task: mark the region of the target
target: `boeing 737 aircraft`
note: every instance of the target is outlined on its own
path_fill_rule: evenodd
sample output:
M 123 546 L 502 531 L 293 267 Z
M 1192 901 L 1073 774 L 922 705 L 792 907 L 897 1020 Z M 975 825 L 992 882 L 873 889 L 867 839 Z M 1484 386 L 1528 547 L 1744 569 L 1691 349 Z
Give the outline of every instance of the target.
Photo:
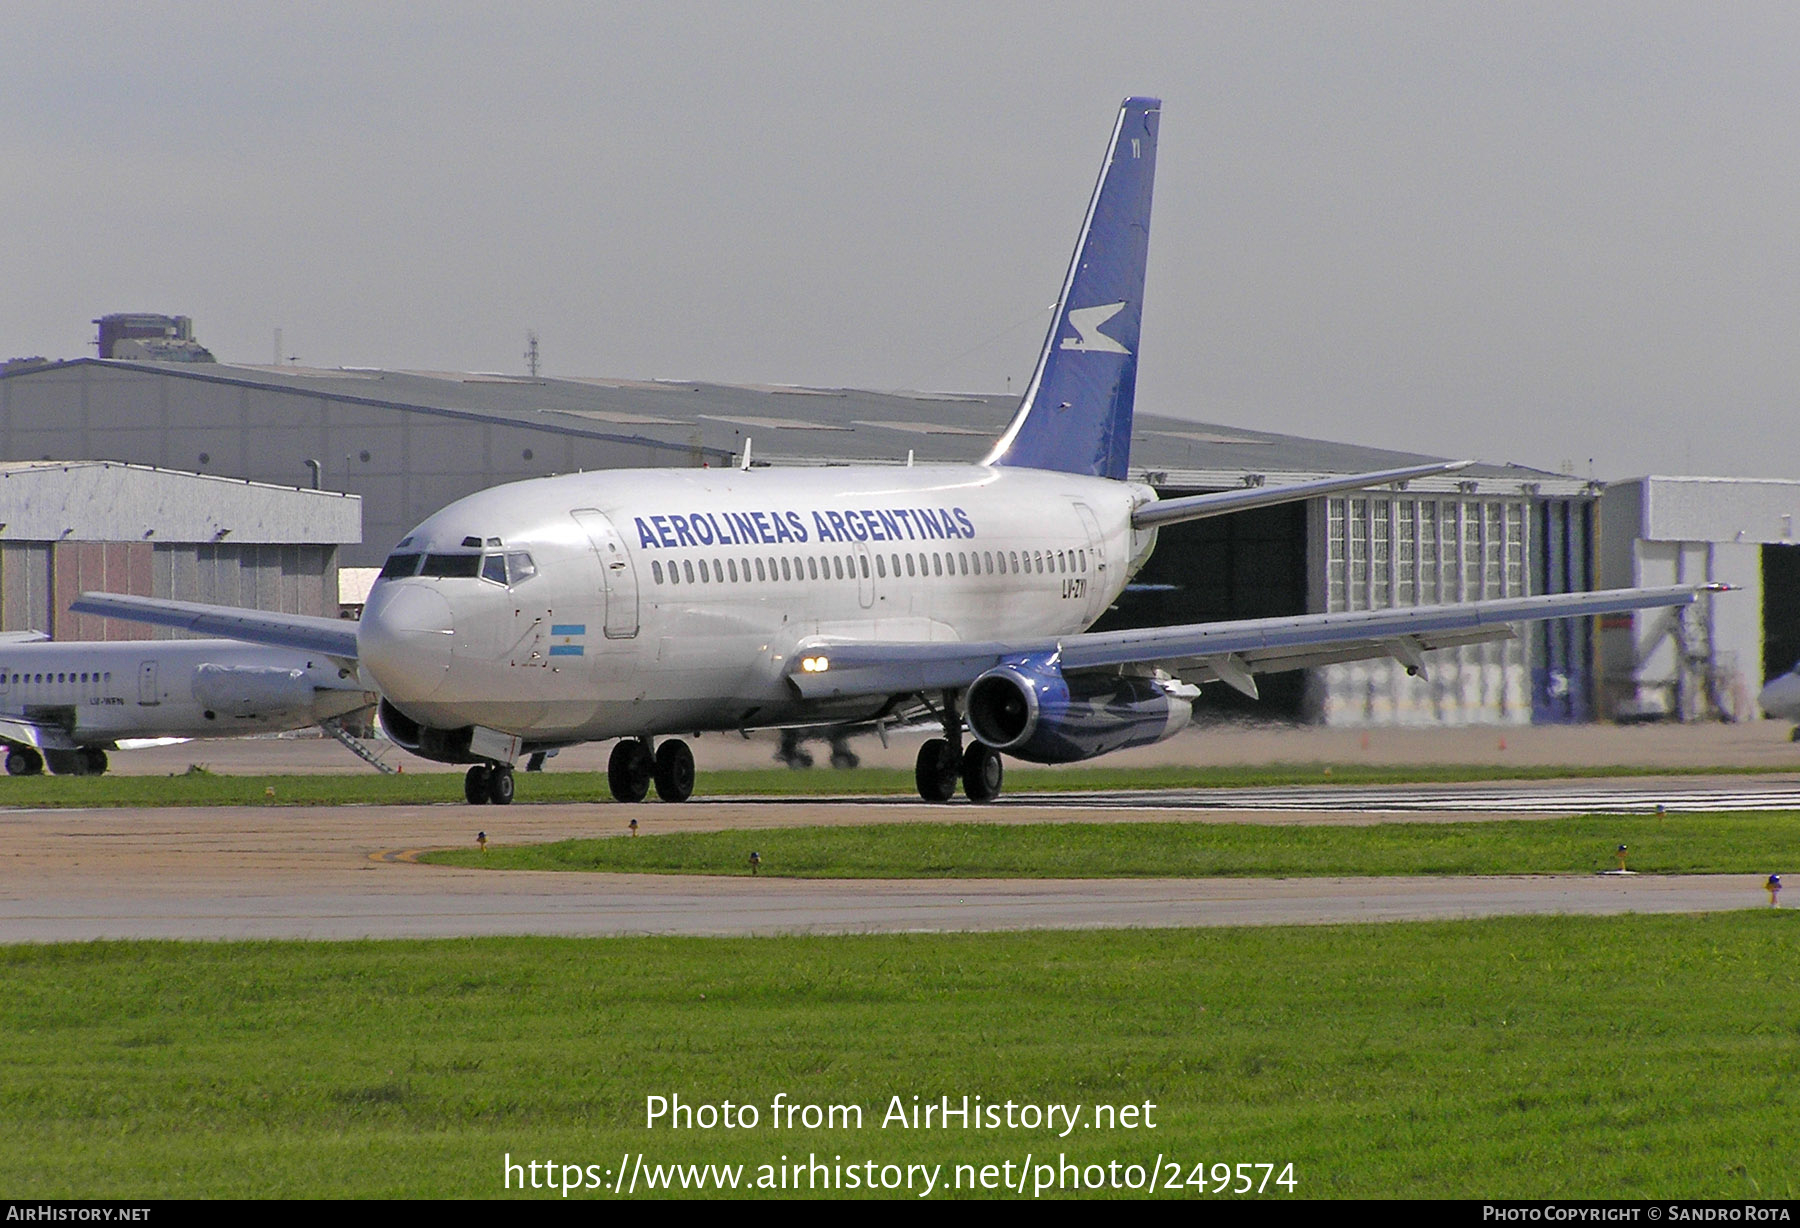
M 226 640 L 131 642 L 60 642 L 10 637 L 0 641 L 0 743 L 6 747 L 5 768 L 9 775 L 37 775 L 47 766 L 57 775 L 98 775 L 108 768 L 107 750 L 128 739 L 218 737 L 304 728 L 350 714 L 374 702 L 352 666 L 317 652 L 307 653 Z
M 390 737 L 419 756 L 470 766 L 464 786 L 470 802 L 512 800 L 514 762 L 537 751 L 616 737 L 608 774 L 615 798 L 685 800 L 694 789 L 694 756 L 678 732 L 894 722 L 929 713 L 944 729 L 919 750 L 916 785 L 926 800 L 991 799 L 1002 789 L 1002 753 L 1037 763 L 1065 763 L 1167 738 L 1188 724 L 1199 683 L 1217 680 L 1254 695 L 1256 673 L 1388 656 L 1421 673 L 1427 650 L 1509 637 L 1514 622 L 1692 603 L 1696 587 L 1628 590 L 1096 633 L 1086 632 L 1152 552 L 1160 525 L 1444 472 L 1445 464 L 1169 500 L 1127 477 L 1159 102 L 1134 97 L 1122 105 L 1042 354 L 1013 421 L 980 464 L 797 469 L 607 471 L 531 480 L 489 489 L 446 506 L 397 543 L 357 625 L 140 598 L 86 594 L 73 608 L 327 653 L 362 665 L 382 691 L 381 720 Z

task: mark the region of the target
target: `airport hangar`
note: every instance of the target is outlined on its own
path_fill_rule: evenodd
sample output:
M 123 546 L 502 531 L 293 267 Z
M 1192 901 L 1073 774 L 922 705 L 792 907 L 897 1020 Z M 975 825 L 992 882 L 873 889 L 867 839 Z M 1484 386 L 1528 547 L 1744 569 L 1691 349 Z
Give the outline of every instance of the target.
M 373 568 L 408 529 L 450 501 L 495 483 L 586 469 L 739 464 L 748 449 L 754 465 L 976 461 L 1012 416 L 1014 398 L 658 381 L 84 358 L 8 365 L 0 374 L 0 460 L 103 459 L 286 487 L 289 492 L 342 491 L 362 497 L 361 540 L 332 539 L 344 568 Z M 1582 479 L 1513 466 L 1483 465 L 1393 490 L 1316 500 L 1166 528 L 1151 562 L 1100 628 L 1287 615 L 1596 588 L 1600 485 Z M 1396 662 L 1367 662 L 1264 677 L 1255 705 L 1222 687 L 1208 688 L 1208 707 L 1341 725 L 1579 722 L 1613 714 L 1609 702 L 1634 691 L 1629 677 L 1609 682 L 1598 673 L 1598 631 L 1580 621 L 1534 627 L 1522 640 L 1435 653 L 1426 679 L 1410 678 Z M 1169 496 L 1397 467 L 1435 458 L 1157 416 L 1140 410 L 1133 429 L 1133 474 Z M 257 606 L 267 598 L 255 585 L 190 588 L 174 581 L 165 596 Z M 4 630 L 24 629 L 6 600 Z
M 67 607 L 84 590 L 97 589 L 328 616 L 338 613 L 339 552 L 361 542 L 361 501 L 357 496 L 109 461 L 0 461 L 0 632 L 43 632 L 58 640 L 145 640 L 169 638 L 177 633 L 128 621 L 73 614 Z

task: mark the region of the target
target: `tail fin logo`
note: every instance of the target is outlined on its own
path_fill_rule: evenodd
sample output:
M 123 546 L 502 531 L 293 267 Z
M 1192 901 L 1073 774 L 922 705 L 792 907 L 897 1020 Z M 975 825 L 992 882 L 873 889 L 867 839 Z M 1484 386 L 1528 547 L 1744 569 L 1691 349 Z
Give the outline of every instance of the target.
M 1130 354 L 1129 350 L 1113 338 L 1099 331 L 1101 326 L 1123 311 L 1125 303 L 1121 302 L 1069 310 L 1067 314 L 1069 322 L 1080 336 L 1064 338 L 1058 347 L 1063 350 L 1105 353 Z

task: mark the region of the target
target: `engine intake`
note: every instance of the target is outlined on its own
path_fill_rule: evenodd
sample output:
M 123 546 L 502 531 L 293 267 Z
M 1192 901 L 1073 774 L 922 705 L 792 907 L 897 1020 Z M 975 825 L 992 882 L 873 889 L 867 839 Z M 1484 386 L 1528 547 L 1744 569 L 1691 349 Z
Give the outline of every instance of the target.
M 384 697 L 378 705 L 378 720 L 387 737 L 405 750 L 430 760 L 452 764 L 487 762 L 469 751 L 473 727 L 446 730 L 423 725 L 402 712 Z
M 982 743 L 1028 761 L 1049 764 L 1076 762 L 1128 747 L 1157 743 L 1184 729 L 1191 719 L 1195 688 L 1154 678 L 1097 674 L 1064 675 L 1054 657 L 1024 658 L 995 667 L 978 677 L 967 693 L 967 715 L 971 731 Z

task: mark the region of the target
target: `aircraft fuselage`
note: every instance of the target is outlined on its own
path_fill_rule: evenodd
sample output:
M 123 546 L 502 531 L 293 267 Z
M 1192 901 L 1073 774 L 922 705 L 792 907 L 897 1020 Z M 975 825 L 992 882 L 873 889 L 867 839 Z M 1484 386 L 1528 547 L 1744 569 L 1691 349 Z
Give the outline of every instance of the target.
M 969 465 L 798 469 L 612 471 L 533 480 L 483 491 L 445 507 L 402 540 L 369 597 L 357 639 L 361 658 L 389 700 L 415 722 L 440 727 L 476 724 L 541 743 L 872 717 L 885 702 L 861 698 L 830 706 L 801 703 L 786 678 L 796 654 L 839 640 L 912 642 L 996 639 L 1064 634 L 1084 630 L 1110 606 L 1153 545 L 1154 533 L 1130 528 L 1132 507 L 1156 497 L 1142 485 L 1054 472 Z
M 228 640 L 172 640 L 123 642 L 36 642 L 0 644 L 0 735 L 21 745 L 43 745 L 31 730 L 39 728 L 64 734 L 76 746 L 107 746 L 121 739 L 164 737 L 215 737 L 300 728 L 367 706 L 370 701 L 347 668 L 323 654 L 287 651 Z M 13 729 L 6 722 L 29 723 Z

